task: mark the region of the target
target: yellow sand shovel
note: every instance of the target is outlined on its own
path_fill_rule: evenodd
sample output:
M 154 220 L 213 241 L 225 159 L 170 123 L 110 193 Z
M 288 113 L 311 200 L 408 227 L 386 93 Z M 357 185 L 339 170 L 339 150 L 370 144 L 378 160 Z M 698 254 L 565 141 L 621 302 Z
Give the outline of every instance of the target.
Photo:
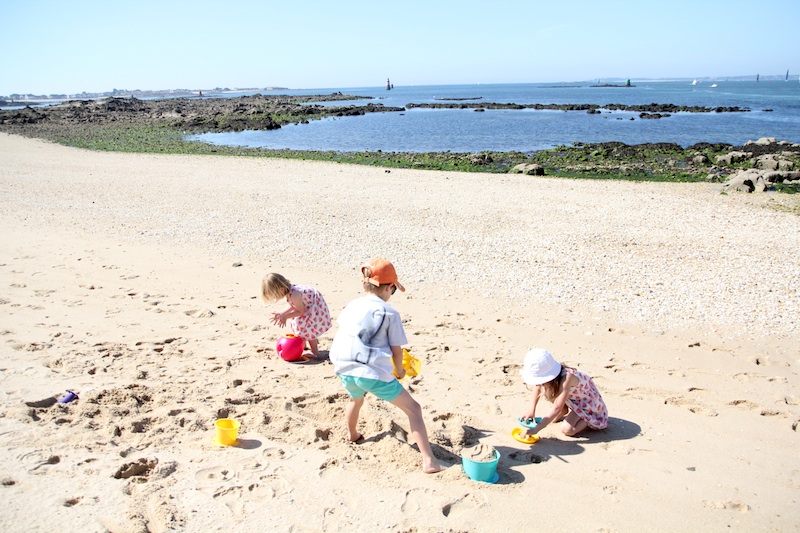
M 421 367 L 421 362 L 417 358 L 410 354 L 410 353 L 407 349 L 403 349 L 403 355 L 402 366 L 406 372 L 405 377 L 415 377 L 419 374 Z M 394 373 L 395 377 L 398 377 L 396 369 L 395 368 Z M 392 357 L 393 366 L 394 368 L 394 360 Z

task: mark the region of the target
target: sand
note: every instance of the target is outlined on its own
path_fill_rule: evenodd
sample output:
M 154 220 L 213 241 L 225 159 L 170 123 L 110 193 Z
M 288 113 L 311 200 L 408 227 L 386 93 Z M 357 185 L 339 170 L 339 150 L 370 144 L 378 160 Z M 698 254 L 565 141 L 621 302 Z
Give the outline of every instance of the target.
M 609 182 L 371 168 L 314 162 L 216 157 L 95 153 L 0 133 L 0 309 L 3 317 L 0 368 L 0 524 L 13 531 L 502 531 L 521 526 L 543 531 L 710 531 L 797 530 L 800 523 L 800 469 L 797 465 L 800 385 L 800 217 L 790 212 L 800 200 L 784 195 L 720 195 L 719 185 Z M 272 307 L 258 299 L 260 278 L 270 270 L 322 290 L 334 315 L 360 293 L 357 265 L 373 255 L 392 259 L 407 290 L 390 300 L 403 316 L 411 353 L 422 361 L 420 376 L 402 382 L 422 406 L 435 455 L 452 467 L 435 475 L 424 474 L 403 413 L 371 397 L 362 411 L 363 442 L 348 443 L 343 421 L 346 396 L 329 363 L 290 364 L 277 358 L 274 341 L 284 332 L 268 323 Z M 593 376 L 610 410 L 609 429 L 570 439 L 550 425 L 535 445 L 521 445 L 509 435 L 531 400 L 518 374 L 525 351 L 538 346 Z M 461 470 L 461 451 L 481 444 L 501 452 L 496 485 L 473 482 Z M 214 444 L 217 418 L 234 418 L 242 423 L 236 447 Z M 320 339 L 320 350 L 328 349 L 336 327 Z M 59 404 L 68 389 L 78 393 L 77 401 Z

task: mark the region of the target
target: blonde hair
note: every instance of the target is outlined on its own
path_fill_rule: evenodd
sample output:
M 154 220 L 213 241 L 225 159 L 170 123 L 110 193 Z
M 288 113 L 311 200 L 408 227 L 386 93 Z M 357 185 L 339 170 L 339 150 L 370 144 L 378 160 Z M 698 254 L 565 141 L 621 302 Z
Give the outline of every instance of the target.
M 552 403 L 560 393 L 564 383 L 566 381 L 567 369 L 575 370 L 573 369 L 575 368 L 566 366 L 562 364 L 561 366 L 561 370 L 558 376 L 547 382 L 541 385 L 545 398 Z
M 277 273 L 270 273 L 265 276 L 262 281 L 261 296 L 264 301 L 273 301 L 278 300 L 288 295 L 291 290 L 291 283 L 283 276 Z

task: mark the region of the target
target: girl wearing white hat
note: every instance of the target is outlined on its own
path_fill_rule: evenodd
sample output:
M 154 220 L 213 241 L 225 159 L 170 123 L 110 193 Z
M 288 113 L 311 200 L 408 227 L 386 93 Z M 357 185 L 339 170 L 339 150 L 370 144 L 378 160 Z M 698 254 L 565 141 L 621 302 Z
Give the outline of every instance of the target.
M 534 386 L 531 409 L 520 420 L 535 421 L 535 412 L 541 393 L 553 404 L 552 410 L 535 425 L 531 427 L 523 434 L 523 438 L 536 434 L 553 421 L 563 418 L 561 430 L 566 436 L 573 436 L 588 428 L 596 430 L 606 429 L 608 422 L 608 415 L 606 406 L 591 377 L 577 369 L 560 365 L 546 349 L 536 348 L 526 354 L 520 374 L 526 384 Z

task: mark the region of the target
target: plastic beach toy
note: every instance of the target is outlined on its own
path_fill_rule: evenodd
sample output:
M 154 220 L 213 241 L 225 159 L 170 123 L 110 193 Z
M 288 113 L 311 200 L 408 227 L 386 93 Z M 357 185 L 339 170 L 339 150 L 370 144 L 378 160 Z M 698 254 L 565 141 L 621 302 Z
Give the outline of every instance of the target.
M 497 472 L 497 468 L 500 457 L 499 451 L 494 450 L 494 460 L 487 462 L 477 462 L 467 458 L 462 455 L 462 467 L 469 478 L 476 481 L 492 484 L 496 483 L 499 479 Z
M 542 418 L 540 417 L 535 417 L 535 419 L 527 418 L 529 419 L 518 418 L 517 420 L 520 425 L 527 428 L 533 428 L 541 422 Z
M 292 334 L 286 334 L 277 341 L 276 350 L 279 356 L 284 360 L 288 362 L 292 362 L 302 358 L 305 345 L 305 341 L 303 339 Z
M 416 377 L 419 373 L 421 369 L 421 362 L 417 358 L 410 354 L 410 353 L 407 349 L 403 349 L 403 357 L 402 366 L 406 372 L 405 377 Z M 398 378 L 396 368 L 393 372 L 395 376 Z M 392 359 L 393 367 L 394 365 L 394 360 Z
M 523 436 L 524 430 L 518 427 L 512 430 L 511 434 L 514 439 L 521 443 L 526 444 L 535 444 L 541 438 L 537 435 L 532 435 L 526 436 L 528 437 Z
M 59 403 L 64 404 L 71 402 L 79 398 L 77 394 L 73 391 L 71 390 L 67 390 L 67 394 L 60 399 L 59 398 Z
M 219 419 L 215 422 L 216 430 L 216 435 L 214 442 L 217 444 L 225 446 L 231 446 L 236 444 L 238 436 L 238 432 L 240 427 L 240 422 L 236 420 L 224 418 L 226 419 Z

